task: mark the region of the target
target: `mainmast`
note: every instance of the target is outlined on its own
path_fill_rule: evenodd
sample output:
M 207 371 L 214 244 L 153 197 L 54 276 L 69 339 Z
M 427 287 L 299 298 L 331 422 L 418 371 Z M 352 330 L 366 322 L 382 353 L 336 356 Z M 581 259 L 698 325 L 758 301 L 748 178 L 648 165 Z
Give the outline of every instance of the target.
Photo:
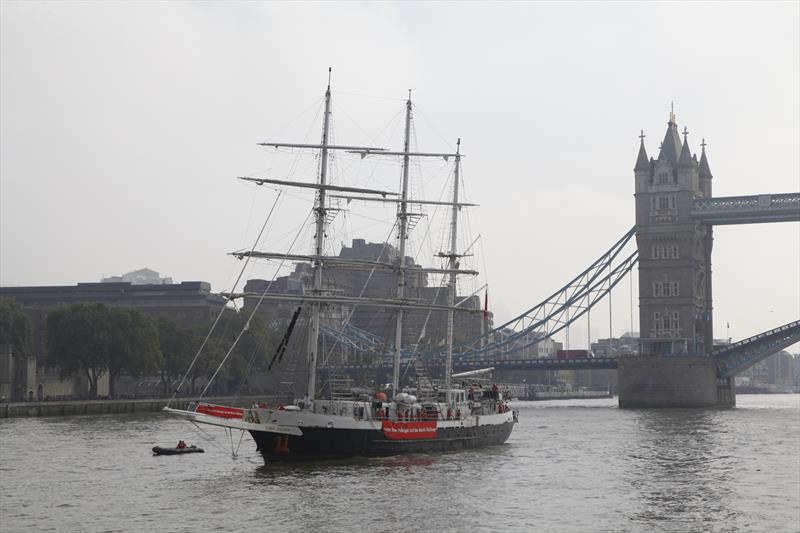
M 448 270 L 450 270 L 449 279 L 447 330 L 447 349 L 445 369 L 445 393 L 448 400 L 450 396 L 452 365 L 453 346 L 454 312 L 457 282 L 457 269 L 459 265 L 457 261 L 457 240 L 459 201 L 460 144 L 460 137 L 457 142 L 457 147 L 455 159 L 453 193 L 451 221 L 451 240 L 450 245 Z
M 410 131 L 412 110 L 411 91 L 409 89 L 409 97 L 406 104 L 405 128 L 402 173 L 402 191 L 397 216 L 399 232 L 399 260 L 397 298 L 401 301 L 404 296 L 405 274 L 405 253 L 408 224 L 408 188 L 410 153 Z M 402 344 L 403 318 L 403 309 L 397 311 L 395 338 L 395 351 L 393 365 L 393 386 L 392 393 L 395 395 L 399 393 L 400 360 Z
M 319 258 L 323 256 L 325 239 L 326 201 L 326 192 L 325 188 L 327 177 L 329 134 L 330 108 L 331 99 L 330 82 L 330 66 L 328 84 L 325 95 L 325 103 L 321 149 L 321 156 L 319 178 L 319 188 L 317 194 L 318 201 L 316 211 L 315 244 L 315 253 L 317 259 L 313 261 L 313 293 L 317 296 L 321 295 L 322 287 L 322 262 Z M 316 364 L 318 358 L 321 302 L 313 302 L 311 310 L 311 329 L 309 337 L 308 376 L 307 394 L 309 399 L 314 400 L 316 389 Z

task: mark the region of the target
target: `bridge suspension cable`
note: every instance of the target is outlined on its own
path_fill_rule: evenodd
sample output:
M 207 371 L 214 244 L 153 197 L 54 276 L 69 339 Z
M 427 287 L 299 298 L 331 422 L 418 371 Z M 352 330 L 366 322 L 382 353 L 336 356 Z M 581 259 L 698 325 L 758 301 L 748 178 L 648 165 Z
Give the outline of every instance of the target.
M 618 259 L 635 235 L 635 228 L 631 228 L 603 254 L 583 271 L 548 298 L 512 319 L 466 343 L 453 348 L 453 356 L 461 360 L 487 358 L 500 352 L 505 354 L 521 351 L 550 337 L 563 330 L 586 314 L 594 305 L 608 294 L 631 271 L 638 261 L 638 251 L 634 250 L 622 259 Z M 381 337 L 352 326 L 348 325 L 339 330 L 327 327 L 322 329 L 325 334 L 335 338 L 354 350 L 381 356 L 389 344 Z M 422 354 L 422 358 L 433 358 L 441 355 L 437 350 Z M 410 352 L 406 357 L 412 357 Z
M 618 254 L 621 247 L 601 257 L 601 262 L 588 269 L 556 293 L 527 312 L 486 333 L 487 342 L 481 347 L 481 336 L 468 343 L 458 347 L 458 357 L 479 357 L 500 351 L 504 353 L 511 353 L 523 350 L 548 338 L 563 330 L 586 314 L 594 305 L 604 297 L 631 271 L 638 261 L 638 251 L 633 251 L 603 276 L 603 271 L 609 267 L 610 260 Z

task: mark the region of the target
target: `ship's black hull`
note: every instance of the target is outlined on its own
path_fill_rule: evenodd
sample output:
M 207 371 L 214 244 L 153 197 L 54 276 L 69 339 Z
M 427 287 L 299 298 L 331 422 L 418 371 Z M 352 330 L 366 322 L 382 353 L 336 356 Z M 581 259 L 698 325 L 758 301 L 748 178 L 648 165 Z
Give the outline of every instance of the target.
M 381 430 L 346 429 L 303 427 L 303 436 L 284 435 L 260 431 L 250 431 L 257 444 L 257 449 L 267 461 L 283 461 L 340 458 L 352 456 L 376 457 L 412 453 L 437 453 L 469 449 L 501 444 L 507 440 L 513 428 L 513 421 L 499 424 L 488 424 L 479 426 L 437 429 L 436 438 L 399 440 L 387 438 Z

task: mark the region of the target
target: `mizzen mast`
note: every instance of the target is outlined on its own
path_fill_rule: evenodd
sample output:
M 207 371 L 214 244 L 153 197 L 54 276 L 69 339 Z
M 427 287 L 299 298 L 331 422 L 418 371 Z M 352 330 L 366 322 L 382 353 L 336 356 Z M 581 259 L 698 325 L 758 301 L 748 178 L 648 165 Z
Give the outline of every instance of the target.
M 325 105 L 323 123 L 323 132 L 321 146 L 321 156 L 319 178 L 320 187 L 317 192 L 317 200 L 315 228 L 315 254 L 319 259 L 324 253 L 326 209 L 326 189 L 328 156 L 330 109 L 331 98 L 330 83 L 331 68 L 329 66 L 329 73 L 328 84 L 325 95 Z M 313 301 L 311 311 L 311 329 L 309 337 L 308 356 L 308 379 L 307 394 L 309 399 L 313 400 L 316 392 L 316 364 L 318 359 L 321 303 Z M 316 259 L 313 263 L 313 291 L 314 295 L 320 295 L 322 290 L 322 261 Z
M 449 308 L 447 318 L 447 348 L 445 370 L 445 385 L 446 397 L 449 398 L 449 391 L 451 387 L 451 382 L 454 328 L 454 310 L 457 282 L 457 271 L 459 264 L 457 260 L 457 240 L 459 200 L 460 146 L 460 137 L 457 142 L 457 147 L 455 159 L 452 208 L 451 221 L 451 233 L 448 269 L 450 271 L 449 276 L 448 306 Z

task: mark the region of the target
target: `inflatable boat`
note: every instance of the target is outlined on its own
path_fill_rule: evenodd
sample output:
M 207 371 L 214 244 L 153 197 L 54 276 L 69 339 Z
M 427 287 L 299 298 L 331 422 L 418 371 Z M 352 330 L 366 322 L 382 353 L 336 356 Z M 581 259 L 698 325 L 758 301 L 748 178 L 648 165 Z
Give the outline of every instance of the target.
M 171 447 L 164 447 L 156 446 L 152 448 L 153 454 L 156 455 L 174 455 L 190 453 L 204 453 L 204 450 L 194 445 L 183 448 Z

